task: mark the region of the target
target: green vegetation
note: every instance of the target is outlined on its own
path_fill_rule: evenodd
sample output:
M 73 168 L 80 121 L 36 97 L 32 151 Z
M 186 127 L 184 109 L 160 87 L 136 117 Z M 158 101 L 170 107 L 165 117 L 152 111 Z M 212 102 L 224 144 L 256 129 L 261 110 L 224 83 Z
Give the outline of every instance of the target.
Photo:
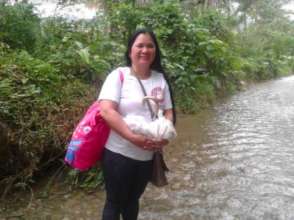
M 292 73 L 294 68 L 294 25 L 280 8 L 281 1 L 241 1 L 233 14 L 226 0 L 220 2 L 218 6 L 210 7 L 207 1 L 195 7 L 194 1 L 156 1 L 147 5 L 137 5 L 135 1 L 120 1 L 116 3 L 105 1 L 105 18 L 98 16 L 90 21 L 69 21 L 56 17 L 41 19 L 33 12 L 33 6 L 25 3 L 18 3 L 13 6 L 0 2 L 0 184 L 4 192 L 32 181 L 35 174 L 52 164 L 61 166 L 60 160 L 63 156 L 66 144 L 76 123 L 81 117 L 86 108 L 96 97 L 100 86 L 107 73 L 119 65 L 124 65 L 123 56 L 128 35 L 139 27 L 151 27 L 158 37 L 162 52 L 164 65 L 174 88 L 178 112 L 192 113 L 210 105 L 220 95 L 233 93 L 240 88 L 242 81 L 255 81 L 269 79 Z M 95 176 L 91 170 L 83 184 L 95 187 L 101 180 L 101 176 Z

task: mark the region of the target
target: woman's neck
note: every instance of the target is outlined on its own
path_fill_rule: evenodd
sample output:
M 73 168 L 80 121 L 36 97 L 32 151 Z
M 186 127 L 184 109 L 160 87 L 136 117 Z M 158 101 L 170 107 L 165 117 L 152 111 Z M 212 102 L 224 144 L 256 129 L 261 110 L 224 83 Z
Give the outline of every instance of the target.
M 150 68 L 140 67 L 142 68 L 138 67 L 137 67 L 133 65 L 131 67 L 131 73 L 136 76 L 140 79 L 146 79 L 150 77 L 151 76 L 151 72 Z

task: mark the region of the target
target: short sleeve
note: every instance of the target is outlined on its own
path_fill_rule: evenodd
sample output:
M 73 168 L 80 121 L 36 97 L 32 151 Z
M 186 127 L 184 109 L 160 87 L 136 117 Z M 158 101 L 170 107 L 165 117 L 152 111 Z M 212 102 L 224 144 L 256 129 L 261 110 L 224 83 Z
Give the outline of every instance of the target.
M 171 109 L 173 108 L 171 100 L 170 89 L 166 81 L 164 79 L 164 101 L 163 106 L 164 110 Z
M 98 100 L 109 100 L 118 103 L 120 102 L 121 92 L 122 81 L 120 75 L 119 69 L 116 69 L 110 73 L 107 77 L 103 84 L 98 97 Z

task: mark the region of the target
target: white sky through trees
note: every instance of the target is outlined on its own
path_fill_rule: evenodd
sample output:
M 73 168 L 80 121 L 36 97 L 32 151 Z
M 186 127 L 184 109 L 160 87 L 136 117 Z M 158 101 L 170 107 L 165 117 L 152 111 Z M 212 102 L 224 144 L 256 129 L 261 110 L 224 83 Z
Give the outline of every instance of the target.
M 55 16 L 53 15 L 65 17 L 71 20 L 84 19 L 91 19 L 96 16 L 97 8 L 95 7 L 89 7 L 85 4 L 81 3 L 67 6 L 62 6 L 57 4 L 58 0 L 28 0 L 36 6 L 37 12 L 41 17 Z M 292 0 L 287 4 L 282 7 L 285 11 L 290 12 L 289 16 L 293 21 L 294 19 L 294 0 Z M 13 0 L 10 2 L 14 2 Z

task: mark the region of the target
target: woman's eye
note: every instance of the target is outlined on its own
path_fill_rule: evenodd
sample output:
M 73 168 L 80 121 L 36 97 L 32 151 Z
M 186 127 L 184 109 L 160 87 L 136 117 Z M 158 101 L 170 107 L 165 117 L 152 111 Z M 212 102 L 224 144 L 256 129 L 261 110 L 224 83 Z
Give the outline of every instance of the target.
M 149 44 L 148 46 L 147 44 L 147 48 L 151 48 L 150 49 L 154 48 L 154 45 L 153 44 Z
M 140 49 L 145 47 L 149 49 L 153 49 L 155 46 L 153 44 L 149 44 L 145 45 L 143 44 L 139 44 L 135 46 L 138 48 L 140 48 Z

